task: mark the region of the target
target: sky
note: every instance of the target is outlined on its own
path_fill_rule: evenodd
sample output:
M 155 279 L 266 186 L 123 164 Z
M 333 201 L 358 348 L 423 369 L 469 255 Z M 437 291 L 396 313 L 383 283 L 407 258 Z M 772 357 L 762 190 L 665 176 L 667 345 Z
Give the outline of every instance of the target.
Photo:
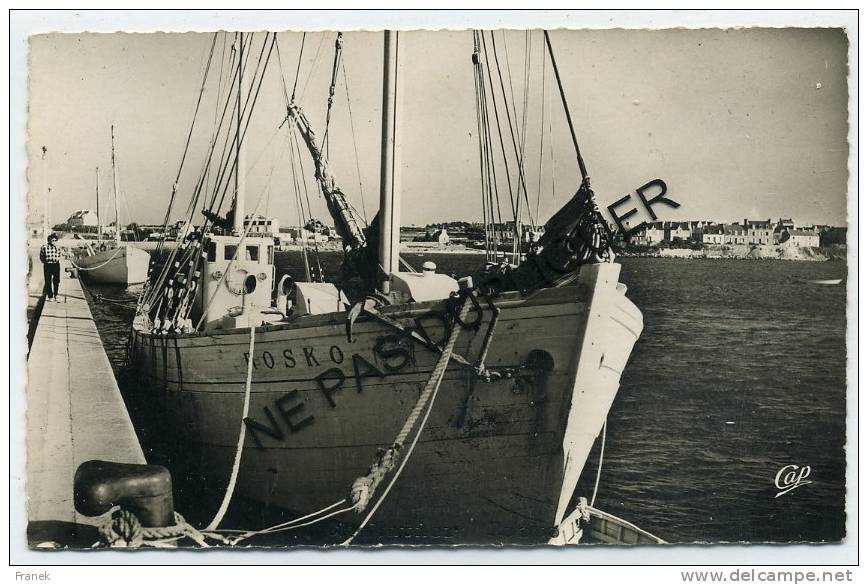
M 656 177 L 664 180 L 679 209 L 656 207 L 660 220 L 708 219 L 722 221 L 792 217 L 800 224 L 846 225 L 847 161 L 847 38 L 841 29 L 741 29 L 595 30 L 557 30 L 551 38 L 578 139 L 599 202 L 603 208 Z M 182 156 L 212 40 L 209 33 L 91 34 L 53 34 L 30 37 L 28 132 L 30 218 L 40 221 L 46 186 L 50 186 L 51 224 L 63 222 L 74 210 L 95 208 L 95 167 L 100 166 L 101 214 L 113 220 L 111 199 L 110 128 L 114 123 L 122 222 L 161 223 Z M 472 56 L 473 39 L 470 31 L 401 32 L 399 134 L 403 225 L 483 218 Z M 572 196 L 581 181 L 572 144 L 549 63 L 544 64 L 542 31 L 498 31 L 494 33 L 510 98 L 515 96 L 517 118 L 527 118 L 524 147 L 526 180 L 533 213 L 542 223 Z M 347 84 L 339 73 L 330 128 L 330 162 L 335 178 L 352 203 L 371 219 L 378 206 L 383 34 L 351 32 L 343 34 Z M 272 54 L 247 141 L 247 209 L 279 218 L 284 226 L 297 224 L 287 129 L 279 127 L 285 115 L 284 82 L 292 90 L 302 42 L 301 32 L 279 34 L 280 61 Z M 314 32 L 306 35 L 297 84 L 297 100 L 318 132 L 323 129 L 336 33 Z M 178 190 L 179 201 L 188 201 L 214 127 L 221 57 L 233 39 L 220 35 Z M 314 215 L 327 220 L 324 202 L 315 189 L 310 161 L 304 161 Z M 257 52 L 265 35 L 259 33 L 253 39 Z M 526 90 L 524 60 L 531 62 Z M 640 207 L 637 219 L 648 219 Z

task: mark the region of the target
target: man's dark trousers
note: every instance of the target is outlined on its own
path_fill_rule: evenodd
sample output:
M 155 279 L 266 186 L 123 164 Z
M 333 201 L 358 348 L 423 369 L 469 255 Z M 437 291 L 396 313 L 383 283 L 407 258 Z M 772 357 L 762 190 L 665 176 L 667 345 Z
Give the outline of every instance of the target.
M 48 299 L 57 297 L 59 289 L 60 275 L 60 263 L 43 263 L 44 279 L 44 291 Z

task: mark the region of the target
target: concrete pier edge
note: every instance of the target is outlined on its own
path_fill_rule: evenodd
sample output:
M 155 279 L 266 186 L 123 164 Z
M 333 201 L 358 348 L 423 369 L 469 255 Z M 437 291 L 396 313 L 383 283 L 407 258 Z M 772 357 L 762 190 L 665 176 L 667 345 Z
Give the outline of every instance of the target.
M 28 315 L 32 320 L 31 327 L 32 339 L 27 363 L 26 476 L 28 543 L 32 548 L 56 543 L 66 546 L 90 547 L 97 532 L 92 528 L 104 522 L 104 517 L 86 517 L 76 512 L 73 500 L 73 480 L 76 469 L 84 461 L 98 459 L 123 463 L 145 463 L 145 459 L 80 282 L 64 270 L 61 275 L 59 303 L 42 299 L 42 270 L 37 250 L 31 249 L 31 270 L 28 289 Z

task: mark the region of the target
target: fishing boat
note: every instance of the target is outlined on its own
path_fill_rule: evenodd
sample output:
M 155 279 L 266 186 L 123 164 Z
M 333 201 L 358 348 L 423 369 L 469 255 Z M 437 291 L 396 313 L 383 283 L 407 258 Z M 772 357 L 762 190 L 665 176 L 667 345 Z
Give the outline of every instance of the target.
M 115 239 L 109 242 L 101 241 L 89 245 L 72 261 L 75 267 L 86 279 L 97 283 L 126 285 L 143 283 L 147 278 L 150 256 L 146 251 L 135 247 L 121 241 L 121 232 L 119 220 L 119 197 L 116 167 L 114 137 L 114 126 L 111 130 L 112 148 L 112 176 L 115 213 Z M 98 227 L 98 240 L 102 240 L 102 225 L 99 219 L 99 168 L 96 172 L 96 192 Z
M 395 179 L 401 156 L 395 140 L 399 32 L 384 32 L 380 211 L 367 226 L 332 177 L 322 145 L 298 104 L 286 93 L 286 129 L 302 139 L 314 162 L 316 179 L 345 247 L 344 267 L 336 282 L 323 282 L 314 271 L 276 278 L 273 240 L 253 237 L 245 230 L 244 133 L 255 102 L 244 102 L 267 68 L 256 63 L 252 82 L 245 84 L 244 54 L 252 44 L 251 35 L 236 34 L 232 50 L 234 98 L 225 100 L 234 129 L 228 139 L 234 155 L 215 159 L 225 181 L 215 187 L 202 221 L 151 276 L 140 297 L 129 344 L 129 365 L 151 410 L 186 456 L 172 471 L 194 484 L 227 486 L 210 528 L 217 528 L 233 495 L 299 514 L 306 524 L 330 517 L 353 530 L 347 544 L 367 526 L 376 527 L 379 541 L 473 544 L 563 543 L 575 541 L 574 491 L 617 392 L 622 371 L 643 328 L 642 312 L 627 298 L 577 142 L 548 34 L 544 37 L 559 85 L 582 176 L 574 196 L 546 222 L 545 232 L 517 265 L 502 263 L 460 280 L 428 270 L 418 273 L 400 269 L 400 191 Z M 233 206 L 222 216 L 220 189 L 231 191 L 234 178 Z M 472 60 L 480 75 L 487 59 L 477 43 Z M 277 37 L 272 33 L 258 53 L 270 55 Z M 191 223 L 204 195 L 189 205 Z

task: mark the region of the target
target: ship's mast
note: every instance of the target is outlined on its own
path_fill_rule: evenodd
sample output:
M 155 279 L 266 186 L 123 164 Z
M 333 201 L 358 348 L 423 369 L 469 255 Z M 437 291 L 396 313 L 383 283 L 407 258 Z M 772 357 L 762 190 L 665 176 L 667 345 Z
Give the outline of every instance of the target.
M 114 127 L 112 124 L 111 129 L 111 152 L 112 174 L 114 196 L 115 216 L 115 237 L 117 242 L 120 243 L 119 205 L 119 194 L 116 169 L 116 161 L 114 139 Z
M 236 143 L 236 164 L 235 185 L 236 195 L 234 221 L 234 231 L 240 235 L 244 232 L 245 209 L 245 183 L 246 163 L 245 150 L 242 146 L 242 101 L 244 69 L 243 33 L 239 33 L 237 43 L 238 83 L 237 103 L 236 108 L 237 112 Z
M 42 146 L 42 168 L 43 178 L 44 200 L 43 223 L 43 239 L 47 239 L 49 234 L 50 222 L 50 188 L 48 184 L 48 170 L 47 151 L 47 147 Z
M 100 240 L 102 235 L 102 229 L 100 215 L 99 187 L 99 168 L 97 165 L 96 170 L 96 205 L 97 227 L 97 240 Z
M 379 277 L 381 291 L 389 294 L 391 287 L 391 274 L 399 272 L 400 214 L 399 179 L 400 164 L 396 161 L 397 151 L 396 130 L 398 115 L 398 62 L 399 40 L 397 31 L 385 31 L 384 48 L 383 101 L 382 135 L 381 146 L 380 207 L 379 219 L 380 223 L 379 262 L 382 272 Z

